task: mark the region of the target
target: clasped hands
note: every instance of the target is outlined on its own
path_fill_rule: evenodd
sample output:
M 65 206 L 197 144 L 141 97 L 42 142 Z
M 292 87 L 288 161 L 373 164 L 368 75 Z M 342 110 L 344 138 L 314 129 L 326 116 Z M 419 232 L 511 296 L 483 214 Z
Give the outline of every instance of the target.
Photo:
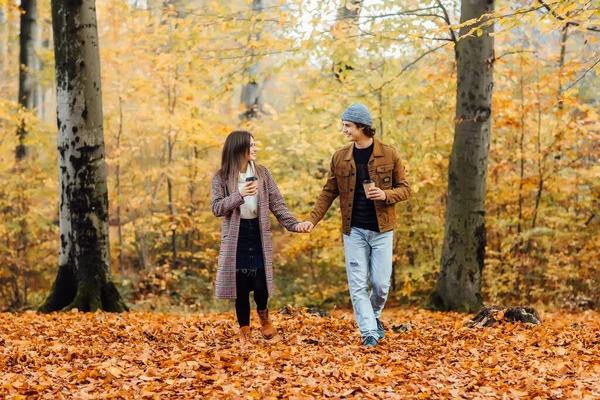
M 299 233 L 310 233 L 314 227 L 314 226 L 311 222 L 307 221 L 305 221 L 299 223 L 297 228 Z
M 246 182 L 239 190 L 240 195 L 243 197 L 254 196 L 258 194 L 258 185 L 256 181 Z M 314 226 L 311 222 L 307 221 L 298 223 L 298 232 L 303 233 L 310 233 Z

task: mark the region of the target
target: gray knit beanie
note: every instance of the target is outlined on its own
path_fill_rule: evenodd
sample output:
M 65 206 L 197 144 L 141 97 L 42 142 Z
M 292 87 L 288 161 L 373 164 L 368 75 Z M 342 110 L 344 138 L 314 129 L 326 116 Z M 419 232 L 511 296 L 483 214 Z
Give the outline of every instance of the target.
M 357 123 L 371 127 L 372 125 L 372 119 L 370 113 L 368 109 L 365 105 L 359 103 L 355 103 L 348 107 L 343 113 L 341 119 L 343 121 L 348 121 L 352 122 Z

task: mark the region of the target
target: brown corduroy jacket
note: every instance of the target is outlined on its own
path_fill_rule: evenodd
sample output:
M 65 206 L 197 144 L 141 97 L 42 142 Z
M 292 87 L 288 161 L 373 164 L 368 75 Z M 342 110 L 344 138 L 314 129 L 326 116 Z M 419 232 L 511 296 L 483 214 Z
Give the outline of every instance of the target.
M 387 196 L 385 201 L 375 201 L 375 206 L 379 231 L 385 232 L 393 229 L 396 221 L 395 204 L 408 199 L 410 195 L 410 187 L 406 178 L 405 168 L 401 161 L 397 151 L 392 147 L 374 138 L 374 148 L 368 163 L 369 177 L 375 181 L 375 185 L 383 190 Z M 322 219 L 335 199 L 340 195 L 340 203 L 342 218 L 342 232 L 348 236 L 350 232 L 352 211 L 356 181 L 356 165 L 353 158 L 354 142 L 334 153 L 331 163 L 326 183 L 317 200 L 308 220 L 315 225 Z

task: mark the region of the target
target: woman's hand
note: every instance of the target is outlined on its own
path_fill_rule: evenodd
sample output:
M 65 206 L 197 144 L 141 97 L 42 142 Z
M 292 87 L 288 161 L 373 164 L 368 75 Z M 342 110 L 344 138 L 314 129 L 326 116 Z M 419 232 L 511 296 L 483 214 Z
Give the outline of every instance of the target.
M 301 233 L 310 233 L 312 230 L 314 226 L 311 222 L 307 221 L 306 221 L 298 224 L 298 231 Z
M 251 182 L 246 182 L 244 186 L 239 190 L 241 196 L 243 197 L 250 196 L 254 196 L 258 194 L 258 182 L 256 181 L 249 181 Z

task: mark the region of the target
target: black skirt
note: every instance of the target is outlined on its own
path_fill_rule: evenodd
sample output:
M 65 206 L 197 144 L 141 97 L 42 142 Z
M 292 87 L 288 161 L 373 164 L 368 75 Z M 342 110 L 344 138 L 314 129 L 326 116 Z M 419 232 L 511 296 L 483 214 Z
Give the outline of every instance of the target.
M 243 271 L 248 270 L 255 271 L 260 268 L 264 268 L 264 259 L 259 221 L 257 217 L 254 219 L 241 219 L 236 254 L 236 271 Z

